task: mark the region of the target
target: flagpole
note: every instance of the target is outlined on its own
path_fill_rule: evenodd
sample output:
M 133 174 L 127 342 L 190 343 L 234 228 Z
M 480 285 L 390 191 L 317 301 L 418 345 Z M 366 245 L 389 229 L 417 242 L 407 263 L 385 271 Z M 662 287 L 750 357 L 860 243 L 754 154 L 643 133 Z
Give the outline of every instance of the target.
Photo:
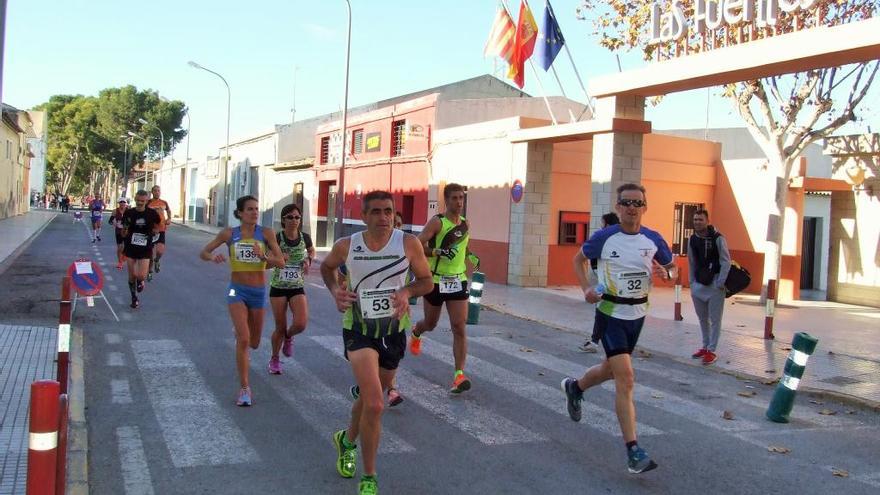
M 550 69 L 551 69 L 556 80 L 558 84 L 563 97 L 567 99 L 567 97 L 560 79 L 554 67 L 551 65 Z M 576 122 L 577 120 L 569 106 L 568 110 L 571 122 Z
M 582 90 L 586 98 L 586 105 L 590 110 L 593 118 L 595 118 L 595 110 L 591 102 L 592 98 L 587 91 L 575 63 L 568 46 L 568 43 L 564 43 L 563 46 L 571 63 L 577 79 Z M 559 24 L 555 17 L 555 12 L 549 2 L 547 1 L 550 13 L 557 25 Z
M 538 74 L 530 57 L 528 61 L 532 69 L 538 83 L 541 94 L 550 115 L 551 119 L 553 125 L 558 125 L 558 121 L 556 120 L 555 116 L 552 111 L 549 101 L 544 90 L 543 84 L 541 82 Z M 501 5 L 510 16 L 510 10 L 507 8 L 506 1 L 502 0 Z M 514 51 L 518 49 L 518 47 L 514 47 Z M 529 3 L 525 2 L 527 8 Z

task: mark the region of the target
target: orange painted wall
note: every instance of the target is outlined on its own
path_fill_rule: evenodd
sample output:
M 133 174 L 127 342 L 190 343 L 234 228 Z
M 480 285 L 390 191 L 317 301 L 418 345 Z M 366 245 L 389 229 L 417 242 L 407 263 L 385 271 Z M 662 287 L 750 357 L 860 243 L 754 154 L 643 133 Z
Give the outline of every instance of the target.
M 507 278 L 509 254 L 509 244 L 507 243 L 483 240 L 471 238 L 468 243 L 469 249 L 478 255 L 481 261 L 481 270 L 486 276 L 487 281 L 494 283 L 507 284 Z

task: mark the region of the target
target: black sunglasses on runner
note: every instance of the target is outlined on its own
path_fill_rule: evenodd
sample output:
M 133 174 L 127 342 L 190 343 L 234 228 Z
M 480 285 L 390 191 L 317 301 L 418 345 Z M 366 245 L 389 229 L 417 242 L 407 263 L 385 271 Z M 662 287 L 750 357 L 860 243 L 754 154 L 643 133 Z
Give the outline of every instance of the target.
M 616 204 L 626 207 L 632 206 L 637 208 L 646 206 L 646 202 L 642 200 L 632 199 L 619 199 Z
M 302 218 L 299 216 L 290 215 L 286 215 L 282 218 L 289 220 L 298 220 Z

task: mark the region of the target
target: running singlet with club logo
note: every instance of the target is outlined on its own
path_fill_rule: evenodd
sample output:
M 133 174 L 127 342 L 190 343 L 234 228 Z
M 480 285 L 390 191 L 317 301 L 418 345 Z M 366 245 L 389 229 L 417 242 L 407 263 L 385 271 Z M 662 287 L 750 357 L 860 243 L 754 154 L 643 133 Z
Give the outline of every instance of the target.
M 597 269 L 600 284 L 605 286 L 605 293 L 614 297 L 630 299 L 646 298 L 652 286 L 653 259 L 657 260 L 659 264 L 666 265 L 672 262 L 672 254 L 666 242 L 659 233 L 644 227 L 636 234 L 628 234 L 622 231 L 620 225 L 613 225 L 594 233 L 582 247 L 585 258 L 598 260 Z M 644 317 L 647 313 L 648 303 L 634 304 L 617 303 L 603 299 L 598 304 L 597 309 L 608 316 L 625 320 L 633 320 Z
M 102 216 L 103 209 L 105 208 L 103 201 L 99 200 L 93 200 L 90 205 L 91 215 L 92 220 L 101 220 Z
M 296 241 L 288 240 L 283 231 L 279 231 L 276 235 L 277 240 L 283 254 L 288 255 L 288 260 L 283 268 L 274 268 L 272 272 L 270 283 L 271 287 L 285 289 L 296 289 L 304 287 L 303 273 L 303 266 L 307 257 L 309 248 L 312 247 L 312 242 L 310 237 L 307 233 L 301 232 L 299 237 Z
M 153 210 L 146 207 L 143 211 L 139 211 L 135 208 L 130 208 L 123 214 L 122 223 L 127 232 L 125 243 L 131 248 L 144 251 L 152 246 L 153 227 L 159 222 L 159 215 Z
M 263 234 L 263 227 L 256 225 L 253 238 L 244 238 L 242 234 L 240 226 L 233 228 L 231 237 L 227 244 L 229 247 L 229 253 L 230 267 L 232 272 L 242 272 L 263 271 L 266 267 L 266 262 L 258 257 L 255 248 L 256 244 L 260 246 L 262 255 L 267 254 L 267 248 Z
M 392 305 L 395 292 L 406 284 L 409 261 L 405 254 L 404 241 L 405 232 L 394 229 L 387 244 L 380 251 L 370 251 L 363 239 L 363 232 L 357 232 L 351 236 L 349 252 L 345 264 L 347 271 L 347 286 L 357 294 L 357 300 L 345 312 L 343 318 L 343 329 L 358 332 L 368 337 L 378 339 L 390 334 L 405 331 L 410 325 L 410 317 L 406 313 L 399 321 L 393 317 L 394 309 Z
M 443 290 L 449 287 L 456 286 L 458 292 L 463 288 L 460 282 L 467 281 L 466 267 L 465 263 L 469 238 L 468 223 L 465 217 L 460 217 L 460 223 L 456 225 L 443 215 L 437 215 L 441 222 L 441 228 L 434 238 L 429 241 L 429 247 L 448 251 L 452 256 L 441 255 L 428 257 L 428 261 L 432 271 L 434 283 L 441 285 L 441 292 L 455 292 L 452 290 Z

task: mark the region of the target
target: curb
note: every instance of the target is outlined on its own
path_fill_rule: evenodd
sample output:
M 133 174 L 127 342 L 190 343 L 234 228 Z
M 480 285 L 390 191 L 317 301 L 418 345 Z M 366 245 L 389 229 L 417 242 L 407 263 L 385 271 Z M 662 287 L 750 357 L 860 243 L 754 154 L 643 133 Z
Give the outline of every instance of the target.
M 667 358 L 678 363 L 707 370 L 741 379 L 762 383 L 766 382 L 768 377 L 755 375 L 743 371 L 727 369 L 715 366 L 707 367 L 697 364 L 691 359 L 686 359 L 660 351 L 656 351 L 638 344 L 637 349 L 642 349 L 654 355 Z M 799 388 L 799 392 L 816 396 L 820 398 L 831 399 L 850 406 L 871 408 L 876 412 L 880 412 L 880 402 L 825 389 L 804 386 Z M 535 318 L 530 318 L 513 314 L 498 306 L 483 302 L 483 309 L 488 309 L 492 311 L 526 321 L 531 321 L 563 332 L 582 336 L 587 334 L 580 331 L 558 325 Z
M 72 326 L 70 353 L 70 389 L 69 398 L 70 416 L 67 453 L 67 470 L 66 493 L 70 495 L 88 495 L 89 491 L 88 474 L 88 428 L 85 416 L 85 395 L 83 339 L 82 329 Z

